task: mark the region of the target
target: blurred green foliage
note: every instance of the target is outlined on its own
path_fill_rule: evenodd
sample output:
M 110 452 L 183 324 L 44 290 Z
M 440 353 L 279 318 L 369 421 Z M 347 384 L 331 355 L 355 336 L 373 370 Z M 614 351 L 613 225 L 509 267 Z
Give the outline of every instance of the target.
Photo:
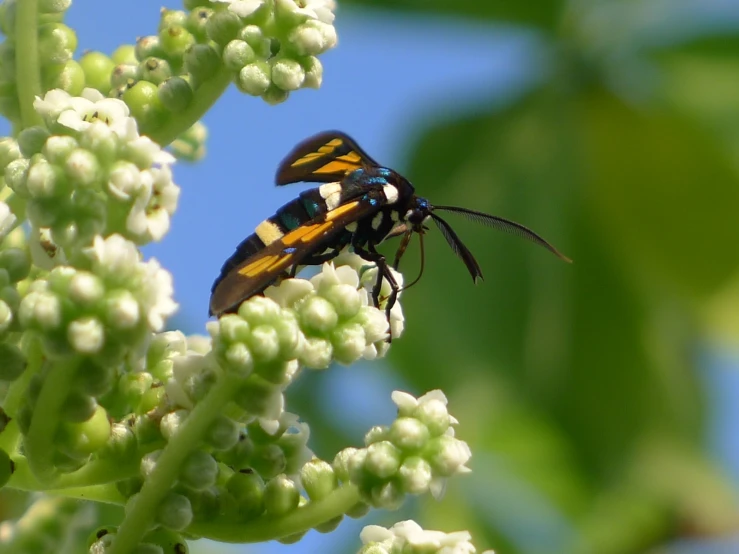
M 473 476 L 453 484 L 444 502 L 423 504 L 425 528 L 470 529 L 479 548 L 495 548 L 497 554 L 624 554 L 650 551 L 686 537 L 713 537 L 736 531 L 739 518 L 731 486 L 707 451 L 705 389 L 697 362 L 697 344 L 712 333 L 739 336 L 739 328 L 719 329 L 706 322 L 733 325 L 734 316 L 705 318 L 706 311 L 733 313 L 739 306 L 722 301 L 736 286 L 739 267 L 739 35 L 714 36 L 697 26 L 666 44 L 643 34 L 641 2 L 517 2 L 366 0 L 367 5 L 517 24 L 538 30 L 551 72 L 533 89 L 503 107 L 494 104 L 454 120 L 430 114 L 413 147 L 408 167 L 399 168 L 433 203 L 465 206 L 508 217 L 534 228 L 575 261 L 565 265 L 545 251 L 461 221 L 451 222 L 480 262 L 487 279 L 482 286 L 472 287 L 464 267 L 433 228 L 426 241 L 426 273 L 419 285 L 403 297 L 408 329 L 391 350 L 392 366 L 415 391 L 443 388 L 473 450 Z M 417 251 L 402 261 L 410 279 L 419 262 Z

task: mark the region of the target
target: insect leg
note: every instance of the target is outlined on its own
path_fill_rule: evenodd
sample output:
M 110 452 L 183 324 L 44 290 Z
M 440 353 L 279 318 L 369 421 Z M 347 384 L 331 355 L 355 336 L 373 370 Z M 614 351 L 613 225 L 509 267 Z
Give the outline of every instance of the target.
M 387 299 L 385 310 L 387 320 L 389 325 L 390 319 L 390 312 L 396 301 L 400 288 L 396 281 L 384 256 L 376 251 L 373 243 L 368 243 L 367 250 L 354 244 L 354 250 L 357 255 L 368 261 L 375 263 L 378 268 L 378 277 L 372 291 L 372 297 L 374 305 L 379 308 L 380 300 L 380 294 L 383 277 L 387 280 L 390 285 L 392 290 Z M 393 339 L 390 329 L 388 332 L 388 343 Z

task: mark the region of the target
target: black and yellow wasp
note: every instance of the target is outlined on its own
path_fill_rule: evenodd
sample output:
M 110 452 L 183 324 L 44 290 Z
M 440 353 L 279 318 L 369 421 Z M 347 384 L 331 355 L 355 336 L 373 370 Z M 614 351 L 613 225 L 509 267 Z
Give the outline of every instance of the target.
M 456 255 L 463 261 L 474 281 L 482 277 L 482 272 L 475 258 L 448 223 L 435 212 L 442 211 L 456 212 L 474 221 L 527 239 L 546 248 L 562 259 L 570 261 L 540 236 L 522 225 L 503 218 L 460 207 L 432 205 L 429 201 L 415 194 L 414 188 L 408 180 L 393 170 L 380 165 L 368 155 L 346 134 L 336 131 L 327 131 L 311 137 L 297 145 L 279 165 L 276 176 L 277 186 L 300 182 L 320 182 L 324 185 L 302 192 L 297 198 L 278 209 L 276 214 L 260 223 L 253 234 L 247 237 L 225 263 L 212 288 L 210 315 L 218 315 L 236 311 L 241 303 L 284 277 L 293 276 L 301 266 L 320 264 L 334 258 L 349 245 L 362 258 L 377 265 L 379 273 L 373 292 L 373 303 L 379 307 L 382 276 L 390 283 L 392 290 L 385 305 L 388 315 L 400 289 L 391 272 L 384 256 L 375 250 L 377 245 L 387 238 L 403 235 L 393 265 L 396 269 L 412 235 L 416 232 L 421 238 L 427 229 L 424 223 L 431 219 L 438 227 Z

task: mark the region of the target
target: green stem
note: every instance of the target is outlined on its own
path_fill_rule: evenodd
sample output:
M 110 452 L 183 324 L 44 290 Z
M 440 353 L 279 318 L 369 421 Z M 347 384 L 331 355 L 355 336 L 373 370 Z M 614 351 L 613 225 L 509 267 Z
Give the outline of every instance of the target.
M 16 418 L 20 407 L 27 391 L 28 385 L 33 376 L 39 372 L 43 363 L 43 353 L 40 342 L 31 332 L 26 332 L 21 343 L 21 348 L 27 359 L 27 365 L 25 370 L 22 375 L 11 384 L 4 399 L 3 408 L 8 415 L 12 418 Z
M 33 107 L 35 97 L 41 95 L 42 91 L 41 84 L 38 48 L 38 11 L 37 0 L 18 0 L 16 12 L 16 78 L 22 123 L 24 128 L 44 123 Z
M 359 492 L 356 486 L 347 484 L 337 489 L 324 499 L 315 502 L 311 502 L 283 517 L 264 516 L 247 523 L 234 523 L 224 524 L 215 522 L 206 522 L 194 524 L 188 527 L 187 531 L 203 537 L 222 542 L 237 543 L 249 543 L 264 542 L 304 532 L 344 514 L 361 500 Z
M 42 491 L 49 492 L 64 489 L 80 489 L 90 486 L 103 486 L 115 481 L 138 476 L 140 471 L 140 460 L 143 453 L 127 462 L 119 459 L 94 460 L 73 473 L 61 475 L 55 480 L 49 483 L 39 481 L 31 470 L 27 458 L 21 455 L 13 456 L 13 460 L 15 464 L 15 470 L 6 486 L 13 489 L 28 491 Z
M 140 542 L 143 536 L 157 519 L 156 514 L 159 505 L 176 482 L 183 464 L 188 455 L 200 446 L 202 439 L 214 421 L 223 411 L 238 388 L 241 378 L 229 373 L 221 376 L 205 397 L 194 409 L 163 450 L 152 473 L 147 477 L 143 486 L 127 513 L 107 554 L 122 554 L 131 552 Z
M 210 79 L 202 83 L 196 92 L 187 108 L 173 116 L 165 125 L 149 134 L 150 138 L 162 146 L 168 145 L 203 117 L 225 91 L 231 82 L 231 72 L 221 65 L 218 72 Z
M 79 366 L 79 357 L 74 356 L 54 362 L 49 368 L 41 391 L 33 409 L 33 413 L 30 428 L 24 444 L 30 467 L 36 477 L 42 481 L 50 481 L 54 472 L 53 457 L 55 450 L 54 441 L 59 422 L 59 415 L 64 402 L 68 398 L 70 387 Z

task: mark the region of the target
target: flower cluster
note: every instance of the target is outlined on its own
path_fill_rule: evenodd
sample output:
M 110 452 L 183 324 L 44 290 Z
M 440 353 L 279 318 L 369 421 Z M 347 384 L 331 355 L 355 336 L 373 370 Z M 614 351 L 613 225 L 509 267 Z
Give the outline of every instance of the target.
M 117 233 L 139 244 L 161 239 L 169 228 L 171 216 L 176 208 L 179 189 L 173 182 L 170 165 L 175 159 L 148 138 L 138 134 L 136 121 L 130 117 L 128 107 L 120 100 L 104 98 L 94 89 L 85 89 L 80 97 L 73 97 L 63 91 L 55 89 L 36 101 L 35 106 L 50 131 L 39 127 L 28 128 L 21 133 L 19 140 L 24 157 L 10 161 L 5 170 L 5 181 L 17 195 L 27 200 L 27 213 L 32 226 L 37 229 L 49 229 L 52 242 L 63 248 L 79 248 L 89 245 L 95 236 Z
M 333 25 L 335 4 L 333 0 L 212 0 L 216 3 L 227 4 L 228 10 L 215 13 L 209 30 L 210 38 L 223 47 L 223 63 L 233 73 L 236 84 L 243 92 L 263 98 L 270 103 L 284 102 L 290 92 L 301 88 L 317 88 L 321 85 L 323 69 L 317 56 L 334 47 L 338 41 Z
M 466 531 L 447 533 L 437 531 L 423 530 L 413 519 L 397 523 L 389 529 L 374 525 L 366 526 L 360 536 L 364 545 L 358 554 L 473 554 L 477 551 L 470 541 L 471 537 L 470 533 Z M 493 551 L 487 551 L 482 554 L 493 554 Z
M 406 494 L 418 494 L 429 492 L 438 497 L 443 493 L 446 478 L 470 471 L 465 465 L 472 454 L 465 442 L 455 438 L 453 427 L 457 422 L 446 410 L 447 399 L 441 391 L 433 391 L 417 399 L 409 394 L 397 391 L 393 395 L 393 400 L 398 407 L 398 418 L 389 426 L 378 426 L 369 431 L 365 437 L 366 448 L 348 448 L 338 453 L 334 461 L 334 467 L 341 480 L 358 486 L 364 500 L 376 507 L 395 508 L 400 504 Z
M 116 234 L 105 239 L 95 237 L 93 245 L 87 252 L 89 271 L 63 266 L 55 267 L 47 277 L 34 281 L 20 303 L 19 314 L 20 322 L 25 329 L 32 329 L 40 332 L 47 352 L 65 355 L 73 353 L 96 356 L 104 363 L 112 364 L 147 339 L 150 332 L 161 330 L 167 317 L 178 307 L 172 298 L 171 276 L 154 260 L 143 262 L 135 245 Z

